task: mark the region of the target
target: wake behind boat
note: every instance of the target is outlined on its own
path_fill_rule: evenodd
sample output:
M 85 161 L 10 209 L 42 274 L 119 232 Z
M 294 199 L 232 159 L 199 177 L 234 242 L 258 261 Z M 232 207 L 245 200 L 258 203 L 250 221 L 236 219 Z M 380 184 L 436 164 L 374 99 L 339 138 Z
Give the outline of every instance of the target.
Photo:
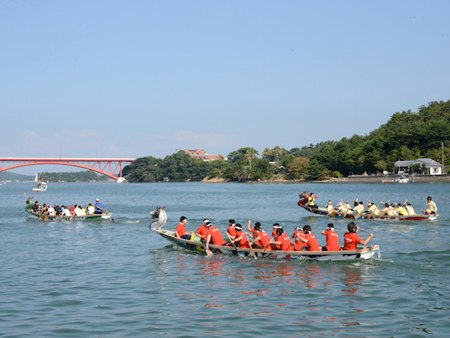
M 378 215 L 366 212 L 359 214 L 355 213 L 351 210 L 348 212 L 342 213 L 337 210 L 329 211 L 327 208 L 315 206 L 315 207 L 308 205 L 308 198 L 311 194 L 307 192 L 301 192 L 299 196 L 298 206 L 313 214 L 326 216 L 331 217 L 345 218 L 354 219 L 377 220 L 386 220 L 409 221 L 427 221 L 436 220 L 438 215 L 434 214 L 422 214 L 400 215 Z
M 325 251 L 288 251 L 247 248 L 243 248 L 227 245 L 219 246 L 210 244 L 209 247 L 214 254 L 218 254 L 235 255 L 253 257 L 256 259 L 287 260 L 303 260 L 307 259 L 336 261 L 361 259 L 365 260 L 373 258 L 376 252 L 380 259 L 380 253 L 378 245 L 355 250 Z M 197 253 L 206 254 L 205 243 L 202 243 L 194 234 L 190 239 L 176 238 L 175 231 L 163 229 L 167 221 L 167 214 L 163 207 L 158 207 L 152 214 L 152 220 L 148 228 L 172 243 L 180 247 Z

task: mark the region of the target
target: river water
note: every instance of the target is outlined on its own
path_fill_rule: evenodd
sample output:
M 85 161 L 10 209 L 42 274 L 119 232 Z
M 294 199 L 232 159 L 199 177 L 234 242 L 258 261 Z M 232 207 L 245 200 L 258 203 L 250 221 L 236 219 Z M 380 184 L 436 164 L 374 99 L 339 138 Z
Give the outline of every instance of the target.
M 146 184 L 84 183 L 52 183 L 45 193 L 33 195 L 42 203 L 88 204 L 99 197 L 113 214 L 114 221 L 95 223 L 73 222 L 42 222 L 27 216 L 23 208 L 26 197 L 31 195 L 32 184 L 11 183 L 0 186 L 0 337 L 219 337 L 228 336 L 251 337 L 257 336 L 274 337 L 322 336 L 333 337 L 441 337 L 448 336 L 450 309 L 450 211 L 450 184 L 232 184 L 172 183 Z M 439 220 L 431 222 L 359 221 L 358 226 L 376 234 L 373 243 L 381 246 L 382 260 L 343 262 L 286 262 L 220 256 L 206 257 L 177 249 L 148 229 L 149 213 L 159 205 L 165 205 L 169 218 L 166 228 L 175 227 L 181 214 L 188 217 L 188 230 L 195 230 L 203 218 L 208 217 L 224 231 L 229 217 L 245 224 L 248 218 L 261 222 L 266 230 L 271 231 L 271 224 L 279 221 L 291 235 L 295 226 L 309 224 L 322 246 L 325 238 L 319 234 L 330 220 L 319 216 L 312 216 L 297 206 L 298 193 L 305 190 L 313 191 L 318 197 L 318 205 L 325 205 L 328 199 L 339 200 L 403 201 L 407 197 L 419 212 L 424 207 L 427 195 L 432 195 L 439 208 Z M 347 221 L 333 220 L 342 241 Z

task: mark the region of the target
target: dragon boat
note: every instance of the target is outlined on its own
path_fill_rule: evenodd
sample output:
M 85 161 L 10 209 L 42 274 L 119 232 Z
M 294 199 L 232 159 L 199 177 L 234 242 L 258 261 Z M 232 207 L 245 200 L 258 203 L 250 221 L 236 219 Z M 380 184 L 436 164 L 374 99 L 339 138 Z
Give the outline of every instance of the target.
M 245 256 L 256 259 L 273 260 L 308 260 L 331 261 L 364 260 L 372 259 L 376 255 L 381 258 L 380 250 L 378 245 L 355 250 L 325 251 L 288 251 L 248 248 L 242 248 L 234 246 L 230 244 L 221 246 L 209 244 L 209 248 L 214 255 L 219 254 L 224 255 Z M 155 211 L 151 212 L 152 218 L 149 228 L 151 230 L 170 242 L 181 248 L 200 254 L 207 254 L 205 244 L 201 242 L 199 238 L 192 233 L 191 239 L 176 238 L 174 230 L 167 230 L 163 228 L 166 223 L 168 218 L 164 207 L 158 207 Z
M 99 221 L 110 220 L 112 216 L 112 212 L 106 212 L 99 214 L 91 214 L 83 216 L 72 216 L 44 215 L 37 212 L 35 212 L 31 209 L 27 207 L 25 207 L 25 211 L 29 213 L 31 215 L 42 221 L 55 221 L 59 220 L 66 221 L 88 221 L 86 222 L 95 221 Z
M 308 192 L 301 192 L 299 196 L 298 206 L 313 214 L 331 217 L 344 218 L 355 219 L 362 220 L 360 219 L 369 220 L 385 220 L 408 221 L 429 221 L 436 220 L 438 215 L 418 214 L 401 216 L 403 215 L 376 215 L 368 213 L 363 213 L 359 215 L 354 213 L 350 212 L 344 215 L 335 210 L 330 214 L 327 209 L 322 207 L 311 207 L 307 205 L 309 194 Z

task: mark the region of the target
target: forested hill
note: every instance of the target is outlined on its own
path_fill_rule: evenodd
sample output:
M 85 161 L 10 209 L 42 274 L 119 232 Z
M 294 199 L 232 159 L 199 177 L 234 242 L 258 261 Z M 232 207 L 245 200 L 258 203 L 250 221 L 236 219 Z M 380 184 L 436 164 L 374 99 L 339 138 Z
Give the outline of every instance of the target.
M 450 100 L 445 102 L 432 102 L 426 106 L 422 106 L 417 113 L 406 111 L 395 113 L 388 122 L 366 136 L 355 135 L 349 138 L 344 138 L 339 141 L 330 141 L 321 143 L 311 147 L 306 147 L 299 149 L 292 149 L 291 153 L 296 156 L 304 156 L 316 160 L 327 169 L 340 172 L 345 175 L 352 173 L 359 174 L 364 172 L 371 173 L 386 170 L 392 170 L 396 160 L 409 160 L 426 157 L 441 162 L 442 158 L 442 142 L 446 153 L 445 158 L 449 159 L 450 135 Z
M 227 161 L 204 162 L 192 158 L 181 151 L 168 156 L 161 160 L 151 156 L 138 159 L 123 171 L 130 182 L 179 181 L 198 181 L 208 178 L 220 178 L 230 181 L 247 181 L 281 179 L 301 179 L 312 180 L 366 173 L 374 174 L 393 170 L 395 161 L 422 158 L 430 158 L 440 163 L 444 153 L 445 165 L 449 165 L 450 151 L 450 101 L 433 102 L 419 108 L 418 112 L 405 111 L 394 113 L 389 121 L 367 135 L 356 135 L 336 141 L 327 141 L 312 145 L 287 150 L 278 146 L 264 149 L 261 156 L 257 150 L 247 147 L 241 148 L 228 154 Z

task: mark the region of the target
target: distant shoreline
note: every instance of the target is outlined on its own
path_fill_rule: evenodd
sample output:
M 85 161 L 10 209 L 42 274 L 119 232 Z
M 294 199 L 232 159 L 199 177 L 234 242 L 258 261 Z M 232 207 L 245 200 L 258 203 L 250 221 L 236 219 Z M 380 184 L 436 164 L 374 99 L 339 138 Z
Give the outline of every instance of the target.
M 366 176 L 360 175 L 362 176 L 351 176 L 347 177 L 328 180 L 325 182 L 334 183 L 381 183 L 385 184 L 394 183 L 399 183 L 397 182 L 391 182 L 383 183 L 382 180 L 394 180 L 399 179 L 400 175 L 384 176 Z M 418 176 L 406 176 L 415 182 L 413 183 L 450 183 L 450 175 L 423 175 Z
M 342 184 L 351 183 L 373 183 L 388 184 L 399 183 L 397 182 L 391 182 L 383 183 L 382 180 L 394 180 L 399 179 L 400 175 L 384 176 L 373 176 L 356 175 L 352 176 L 338 178 L 334 178 L 327 180 L 316 181 L 294 180 L 276 179 L 278 180 L 262 180 L 258 181 L 246 182 L 244 183 L 344 183 Z M 413 184 L 414 183 L 450 183 L 450 175 L 438 175 L 432 176 L 430 175 L 424 176 L 409 176 L 407 177 L 414 180 Z M 206 179 L 201 182 L 206 183 L 237 183 L 233 181 L 228 181 L 223 179 L 217 178 L 212 179 Z

